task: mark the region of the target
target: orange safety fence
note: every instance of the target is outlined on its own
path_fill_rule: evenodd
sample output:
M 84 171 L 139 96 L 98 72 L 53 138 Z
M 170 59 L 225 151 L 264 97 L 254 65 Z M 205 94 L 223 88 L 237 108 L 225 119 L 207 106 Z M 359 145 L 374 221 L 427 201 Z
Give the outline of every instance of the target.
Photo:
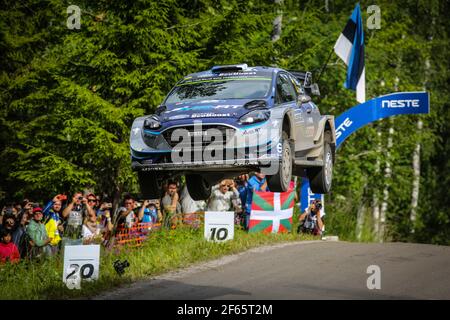
M 183 214 L 183 216 L 182 218 L 183 224 L 190 226 L 194 228 L 198 228 L 204 221 L 204 212 L 194 212 L 196 213 L 191 213 Z
M 162 225 L 159 223 L 137 223 L 130 227 L 126 227 L 120 224 L 116 230 L 115 239 L 116 237 L 116 244 L 121 245 L 125 245 L 133 247 L 137 247 L 142 245 L 144 241 L 152 230 L 159 229 Z
M 115 245 L 125 245 L 131 247 L 137 247 L 141 246 L 146 239 L 150 232 L 161 229 L 162 223 L 136 223 L 131 227 L 127 227 L 122 224 L 117 227 L 115 235 Z M 183 224 L 194 228 L 199 228 L 204 220 L 204 212 L 197 212 L 195 213 L 182 214 L 182 220 L 181 220 Z M 171 229 L 175 229 L 176 225 L 172 223 Z

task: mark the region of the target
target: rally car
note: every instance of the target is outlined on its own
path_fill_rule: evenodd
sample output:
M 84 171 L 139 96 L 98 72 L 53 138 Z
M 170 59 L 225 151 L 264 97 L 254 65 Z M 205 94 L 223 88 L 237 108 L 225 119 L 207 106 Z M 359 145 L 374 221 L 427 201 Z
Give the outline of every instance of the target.
M 265 173 L 269 189 L 274 192 L 282 192 L 288 190 L 292 175 L 309 178 L 311 190 L 316 193 L 327 193 L 331 187 L 336 142 L 334 117 L 330 115 L 321 115 L 319 109 L 311 100 L 311 94 L 319 94 L 318 86 L 312 82 L 311 72 L 289 72 L 279 68 L 259 66 L 250 68 L 245 64 L 216 66 L 209 70 L 188 75 L 179 81 L 152 115 L 143 116 L 135 119 L 131 129 L 130 138 L 132 169 L 137 171 L 142 196 L 151 199 L 160 197 L 163 181 L 184 175 L 190 196 L 195 200 L 207 199 L 211 192 L 211 186 L 223 179 L 255 171 Z

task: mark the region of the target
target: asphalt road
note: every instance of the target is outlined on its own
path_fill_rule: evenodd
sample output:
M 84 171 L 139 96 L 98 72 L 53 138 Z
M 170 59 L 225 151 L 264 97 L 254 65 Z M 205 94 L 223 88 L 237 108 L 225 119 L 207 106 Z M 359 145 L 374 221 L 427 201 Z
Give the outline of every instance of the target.
M 450 299 L 450 247 L 402 243 L 372 244 L 314 241 L 316 242 L 299 242 L 253 249 L 244 253 L 226 257 L 179 271 L 169 273 L 150 279 L 137 282 L 96 297 L 98 299 L 237 299 L 241 300 L 250 299 Z M 380 266 L 380 281 L 381 289 L 367 289 L 367 278 L 373 274 L 367 274 L 367 268 L 371 265 Z

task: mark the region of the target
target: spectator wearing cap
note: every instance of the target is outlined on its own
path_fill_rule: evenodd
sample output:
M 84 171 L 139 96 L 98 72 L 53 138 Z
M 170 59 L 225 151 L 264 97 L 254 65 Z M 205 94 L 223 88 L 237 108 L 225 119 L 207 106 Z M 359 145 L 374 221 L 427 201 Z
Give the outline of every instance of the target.
M 11 231 L 6 229 L 3 229 L 0 233 L 0 263 L 5 263 L 8 261 L 12 263 L 17 263 L 20 259 L 20 255 L 18 250 L 15 244 L 11 241 L 12 239 Z
M 139 210 L 138 216 L 139 222 L 146 223 L 155 223 L 159 220 L 161 220 L 161 215 L 160 211 L 159 202 L 147 200 L 144 200 L 143 204 Z
M 43 212 L 42 208 L 38 207 L 33 209 L 33 214 L 32 219 L 29 224 L 27 228 L 27 234 L 29 235 L 31 242 L 31 257 L 40 257 L 44 254 L 49 254 L 50 248 L 47 246 L 51 241 L 53 239 L 48 236 L 45 226 L 43 223 Z

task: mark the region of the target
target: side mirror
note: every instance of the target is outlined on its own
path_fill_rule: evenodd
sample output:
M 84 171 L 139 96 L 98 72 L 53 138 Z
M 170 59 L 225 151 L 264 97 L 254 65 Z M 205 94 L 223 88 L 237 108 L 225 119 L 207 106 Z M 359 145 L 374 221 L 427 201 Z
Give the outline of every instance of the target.
M 310 88 L 312 96 L 313 95 L 315 95 L 320 96 L 320 92 L 319 87 L 317 83 L 312 83 L 314 84 L 311 84 Z
M 311 101 L 311 97 L 307 95 L 303 95 L 305 94 L 298 96 L 298 100 L 297 100 L 299 105 L 301 105 L 307 103 Z

